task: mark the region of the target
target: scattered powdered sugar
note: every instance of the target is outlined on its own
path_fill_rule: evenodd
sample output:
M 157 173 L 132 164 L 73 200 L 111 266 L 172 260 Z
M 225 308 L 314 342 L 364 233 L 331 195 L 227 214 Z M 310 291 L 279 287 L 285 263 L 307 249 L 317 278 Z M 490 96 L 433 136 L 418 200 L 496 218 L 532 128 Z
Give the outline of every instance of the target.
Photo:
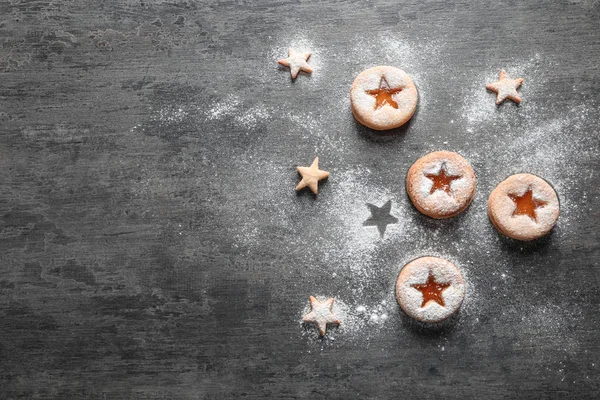
M 291 48 L 300 53 L 312 53 L 308 59 L 307 62 L 314 71 L 310 74 L 301 71 L 295 79 L 299 84 L 306 85 L 315 85 L 323 76 L 323 66 L 324 62 L 323 58 L 326 54 L 325 50 L 316 44 L 313 40 L 309 39 L 309 35 L 299 33 L 292 37 L 283 37 L 278 39 L 275 45 L 271 48 L 268 56 L 263 58 L 270 65 L 264 65 L 258 73 L 263 74 L 269 73 L 270 77 L 264 77 L 270 81 L 275 75 L 284 77 L 291 86 L 297 82 L 292 82 L 290 75 L 290 68 L 278 65 L 277 60 L 288 57 L 288 49 Z M 272 71 L 277 68 L 280 71 Z
M 368 321 L 374 324 L 383 324 L 387 321 L 389 317 L 388 312 L 393 312 L 393 310 L 388 310 L 388 300 L 380 300 L 382 301 L 369 305 L 358 305 L 353 312 L 364 318 L 368 318 Z M 395 304 L 391 305 L 395 307 Z
M 547 80 L 542 71 L 542 57 L 538 53 L 530 59 L 517 63 L 486 68 L 483 72 L 476 74 L 467 72 L 462 77 L 461 85 L 463 89 L 462 117 L 467 121 L 467 133 L 477 132 L 482 123 L 492 122 L 492 125 L 506 126 L 514 119 L 529 119 L 533 118 L 532 108 L 537 109 L 536 102 L 530 100 L 544 94 L 548 95 L 545 85 Z M 498 81 L 501 68 L 505 70 L 511 79 L 523 78 L 524 82 L 518 90 L 522 97 L 522 102 L 520 106 L 507 99 L 501 106 L 495 104 L 496 94 L 486 89 L 485 84 Z
M 416 42 L 406 38 L 398 37 L 397 33 L 383 32 L 374 39 L 366 39 L 361 35 L 353 40 L 354 45 L 350 52 L 350 57 L 356 64 L 355 75 L 366 68 L 378 65 L 389 65 L 405 71 L 413 80 L 418 90 L 418 112 L 422 117 L 427 112 L 429 96 L 431 89 L 430 83 L 425 74 L 428 66 L 436 64 L 441 47 L 438 41 Z M 418 118 L 411 123 L 419 124 Z
M 549 119 L 540 117 L 539 122 L 517 126 L 506 131 L 506 142 L 502 149 L 492 149 L 493 144 L 482 141 L 478 152 L 472 152 L 472 156 L 479 164 L 479 173 L 487 178 L 479 182 L 487 192 L 510 175 L 517 173 L 531 173 L 540 177 L 549 182 L 555 189 L 559 197 L 561 208 L 561 215 L 558 224 L 563 225 L 569 224 L 572 218 L 584 212 L 572 200 L 570 194 L 577 190 L 581 177 L 581 172 L 577 167 L 577 163 L 586 160 L 592 160 L 595 156 L 596 151 L 586 139 L 585 134 L 576 134 L 577 140 L 573 140 L 573 132 L 581 132 L 591 108 L 583 106 L 578 106 L 564 110 L 562 116 Z M 493 154 L 492 158 L 486 154 Z
M 234 117 L 236 123 L 249 129 L 253 129 L 257 127 L 259 123 L 267 120 L 272 116 L 272 111 L 263 105 L 249 107 L 247 110 L 243 111 Z
M 218 120 L 222 119 L 226 117 L 235 116 L 238 114 L 238 109 L 241 102 L 238 96 L 233 95 L 229 95 L 223 100 L 217 102 L 208 107 L 208 112 L 207 110 L 206 116 L 208 120 Z
M 352 306 L 341 297 L 334 297 L 332 312 L 341 322 L 339 326 L 333 325 L 327 325 L 327 334 L 323 337 L 323 341 L 334 341 L 340 339 L 347 341 L 358 335 L 364 337 L 368 337 L 377 333 L 377 330 L 385 325 L 389 317 L 388 313 L 394 311 L 389 309 L 388 300 L 382 300 L 368 304 L 363 304 L 356 306 Z M 299 316 L 299 323 L 304 326 L 303 334 L 312 341 L 321 338 L 315 325 L 310 323 L 304 323 L 302 317 L 311 311 L 308 301 Z M 315 296 L 319 301 L 323 301 L 327 300 L 328 296 Z M 392 306 L 396 306 L 395 302 Z
M 526 244 L 508 249 L 487 218 L 487 197 L 493 188 L 511 174 L 526 172 L 545 178 L 556 190 L 560 200 L 561 212 L 552 243 L 573 239 L 578 223 L 590 210 L 584 176 L 578 166 L 598 158 L 596 106 L 593 102 L 539 106 L 538 98 L 560 98 L 547 86 L 548 61 L 541 55 L 507 65 L 489 66 L 481 73 L 466 72 L 454 82 L 463 100 L 457 104 L 451 127 L 461 135 L 458 141 L 442 132 L 439 143 L 467 158 L 478 177 L 476 197 L 470 207 L 458 216 L 442 222 L 425 218 L 414 209 L 405 195 L 402 181 L 407 171 L 398 171 L 398 183 L 393 186 L 378 178 L 378 171 L 353 160 L 349 151 L 369 146 L 338 130 L 343 117 L 351 118 L 348 92 L 355 76 L 367 67 L 389 64 L 404 70 L 412 77 L 419 90 L 419 105 L 408 135 L 416 135 L 437 107 L 436 99 L 431 97 L 441 44 L 433 42 L 423 45 L 387 34 L 368 39 L 357 37 L 350 49 L 338 43 L 319 47 L 317 40 L 282 38 L 266 51 L 263 64 L 256 65 L 256 82 L 261 94 L 264 87 L 290 89 L 305 102 L 296 103 L 294 97 L 282 105 L 256 96 L 256 92 L 230 94 L 207 105 L 196 104 L 163 108 L 155 111 L 155 120 L 169 125 L 184 121 L 216 129 L 222 123 L 248 135 L 255 134 L 247 149 L 229 162 L 231 170 L 249 171 L 248 175 L 231 173 L 214 188 L 228 203 L 212 205 L 236 242 L 236 251 L 251 258 L 258 251 L 265 260 L 270 248 L 276 246 L 278 259 L 260 268 L 271 268 L 276 276 L 289 275 L 310 294 L 328 293 L 335 298 L 334 312 L 343 322 L 339 328 L 333 327 L 325 338 L 349 340 L 379 334 L 382 329 L 394 329 L 394 334 L 403 335 L 396 329 L 402 314 L 394 295 L 395 280 L 402 266 L 420 256 L 437 256 L 453 262 L 464 276 L 466 292 L 457 323 L 474 329 L 479 323 L 479 314 L 489 306 L 489 286 L 503 298 L 517 296 L 522 305 L 501 311 L 503 317 L 515 322 L 519 340 L 548 329 L 559 337 L 579 315 L 568 304 L 561 312 L 554 303 L 536 308 L 525 304 L 525 296 L 510 293 L 514 283 L 510 273 L 523 265 L 514 265 L 519 250 L 528 249 Z M 310 165 L 313 156 L 320 155 L 320 167 L 332 173 L 316 198 L 307 193 L 295 194 L 296 165 Z M 496 107 L 495 94 L 485 90 L 485 83 L 496 81 L 501 67 L 512 77 L 526 79 L 520 90 L 524 100 L 519 107 L 509 101 Z M 313 53 L 308 62 L 316 70 L 311 76 L 302 74 L 292 83 L 288 70 L 277 66 L 276 59 L 286 56 L 288 47 Z M 391 213 L 399 222 L 387 225 L 382 239 L 376 226 L 363 226 L 371 215 L 367 203 L 380 207 L 391 199 Z M 267 139 L 270 134 L 289 135 L 305 147 L 299 148 L 297 158 L 290 160 Z M 323 87 L 336 99 L 319 109 L 307 106 Z M 400 156 L 415 160 L 423 154 L 405 148 Z M 338 74 L 329 65 L 340 63 L 347 74 Z M 319 335 L 312 327 L 304 333 L 311 341 Z M 563 345 L 572 352 L 579 344 L 573 341 Z M 585 200 L 577 203 L 571 195 L 577 191 Z M 308 308 L 308 296 L 302 306 Z
M 575 355 L 579 350 L 580 345 L 570 332 L 572 328 L 569 321 L 580 316 L 580 313 L 568 306 L 568 312 L 564 307 L 554 304 L 532 306 L 524 305 L 522 309 L 520 318 L 516 322 L 516 329 L 519 333 L 519 340 L 514 343 L 519 348 L 536 348 L 541 341 L 551 343 L 551 347 L 563 350 L 568 354 Z
M 156 118 L 162 121 L 167 122 L 180 122 L 184 120 L 187 116 L 188 112 L 181 107 L 176 107 L 174 108 L 164 108 L 159 110 Z

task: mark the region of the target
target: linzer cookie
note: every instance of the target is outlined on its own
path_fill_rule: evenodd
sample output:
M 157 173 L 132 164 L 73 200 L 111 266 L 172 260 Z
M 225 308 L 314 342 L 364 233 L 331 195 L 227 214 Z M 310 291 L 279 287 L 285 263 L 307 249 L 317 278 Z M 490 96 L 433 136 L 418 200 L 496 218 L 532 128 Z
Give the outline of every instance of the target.
M 517 174 L 511 176 L 499 184 L 491 193 L 488 202 L 488 214 L 491 222 L 503 234 L 512 238 L 525 241 L 537 239 L 549 233 L 556 223 L 560 213 L 558 196 L 552 187 L 543 179 L 531 174 Z
M 424 322 L 439 322 L 449 317 L 458 310 L 465 296 L 465 283 L 461 274 L 457 267 L 445 259 L 434 257 L 423 257 L 414 260 L 405 265 L 398 276 L 396 284 L 396 298 L 403 311 L 414 319 Z
M 403 71 L 397 68 L 389 66 L 377 66 L 361 72 L 354 81 L 350 93 L 352 112 L 357 121 L 366 126 L 375 130 L 386 130 L 399 127 L 406 123 L 413 115 L 417 107 L 418 95 L 417 90 L 411 78 Z
M 457 153 L 445 151 L 435 151 L 417 160 L 410 168 L 407 177 L 406 186 L 409 197 L 416 208 L 422 213 L 430 217 L 438 219 L 448 218 L 457 215 L 469 206 L 475 194 L 476 188 L 476 178 L 473 170 L 468 161 Z

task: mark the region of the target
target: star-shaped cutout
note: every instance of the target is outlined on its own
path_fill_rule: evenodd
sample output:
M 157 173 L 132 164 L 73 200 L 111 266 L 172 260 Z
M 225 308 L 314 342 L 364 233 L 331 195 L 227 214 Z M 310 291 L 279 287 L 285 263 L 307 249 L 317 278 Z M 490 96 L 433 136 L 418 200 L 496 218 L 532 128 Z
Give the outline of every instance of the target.
M 501 70 L 498 81 L 496 82 L 486 84 L 486 88 L 489 90 L 497 93 L 496 104 L 500 104 L 508 98 L 516 103 L 520 103 L 522 99 L 516 89 L 520 87 L 524 80 L 521 78 L 512 79 L 508 77 L 507 73 L 503 70 Z
M 521 196 L 513 194 L 508 194 L 515 204 L 515 209 L 513 212 L 512 216 L 521 215 L 528 215 L 531 219 L 537 223 L 536 209 L 545 206 L 548 202 L 533 198 L 533 191 L 529 187 L 526 192 Z
M 396 109 L 398 109 L 398 104 L 393 98 L 394 94 L 399 92 L 403 89 L 399 88 L 390 88 L 389 84 L 383 75 L 380 80 L 379 87 L 373 90 L 366 90 L 367 94 L 374 96 L 376 101 L 374 109 L 376 110 L 383 107 L 387 104 Z
M 295 190 L 300 190 L 305 187 L 309 187 L 309 188 L 314 194 L 318 194 L 318 181 L 328 178 L 330 174 L 328 171 L 320 170 L 318 167 L 318 157 L 315 157 L 314 161 L 310 167 L 297 167 L 298 172 L 302 177 L 302 179 L 297 186 Z
M 303 316 L 303 322 L 308 323 L 312 323 L 316 325 L 321 336 L 326 335 L 327 324 L 339 325 L 342 322 L 332 313 L 332 309 L 334 298 L 330 298 L 322 303 L 313 296 L 310 296 L 310 301 L 311 311 L 307 314 Z
M 363 226 L 376 226 L 379 232 L 381 237 L 383 238 L 386 228 L 388 224 L 396 224 L 399 220 L 390 214 L 391 208 L 391 200 L 388 200 L 382 207 L 378 207 L 372 204 L 366 204 L 370 211 L 372 215 L 365 222 L 364 220 Z
M 286 58 L 276 60 L 279 64 L 290 68 L 290 72 L 292 79 L 295 79 L 300 71 L 303 71 L 307 73 L 312 73 L 313 71 L 312 67 L 307 63 L 307 61 L 311 54 L 310 52 L 301 53 L 289 48 L 288 51 L 288 57 Z
M 460 179 L 463 176 L 457 175 L 449 175 L 446 169 L 445 164 L 442 164 L 437 174 L 426 173 L 425 177 L 429 179 L 433 182 L 432 186 L 430 190 L 430 194 L 432 194 L 438 190 L 443 190 L 447 195 L 452 195 L 451 185 L 452 181 Z
M 432 273 L 430 272 L 426 283 L 422 284 L 416 284 L 410 285 L 414 288 L 418 290 L 422 293 L 423 299 L 421 306 L 422 309 L 429 301 L 433 301 L 445 308 L 445 304 L 442 295 L 443 290 L 444 290 L 452 285 L 449 283 L 442 283 L 436 282 L 434 277 Z

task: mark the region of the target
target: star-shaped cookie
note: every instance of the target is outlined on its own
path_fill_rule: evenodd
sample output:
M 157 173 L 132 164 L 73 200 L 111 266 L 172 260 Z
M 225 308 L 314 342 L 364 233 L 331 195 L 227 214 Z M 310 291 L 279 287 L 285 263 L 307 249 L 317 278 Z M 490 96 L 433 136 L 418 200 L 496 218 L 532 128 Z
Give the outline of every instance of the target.
M 311 54 L 310 52 L 303 53 L 297 52 L 290 47 L 288 50 L 288 57 L 286 58 L 276 60 L 279 64 L 290 68 L 290 72 L 292 79 L 295 79 L 300 71 L 303 71 L 307 73 L 312 73 L 313 71 L 312 67 L 307 63 L 307 61 Z
M 393 95 L 401 91 L 401 88 L 391 88 L 386 78 L 382 75 L 379 86 L 377 89 L 367 91 L 367 95 L 368 94 L 375 97 L 376 103 L 374 107 L 375 111 L 376 110 L 383 107 L 387 104 L 393 108 L 398 109 L 398 103 L 393 99 Z
M 507 99 L 514 101 L 516 103 L 520 103 L 522 99 L 516 89 L 520 87 L 524 80 L 521 78 L 512 79 L 508 77 L 507 73 L 503 70 L 501 70 L 498 81 L 496 82 L 486 84 L 486 88 L 489 90 L 497 93 L 496 104 L 500 104 Z
M 302 180 L 299 183 L 296 188 L 297 191 L 307 187 L 315 194 L 318 194 L 318 181 L 328 178 L 330 174 L 328 171 L 320 170 L 318 167 L 318 157 L 315 157 L 314 161 L 310 167 L 297 167 L 298 173 L 302 176 Z
M 323 302 L 318 301 L 314 296 L 310 296 L 310 301 L 311 311 L 307 314 L 303 316 L 303 322 L 308 323 L 312 323 L 316 325 L 321 336 L 325 336 L 326 332 L 327 324 L 339 325 L 341 322 L 332 312 L 332 308 L 334 299 L 330 298 Z

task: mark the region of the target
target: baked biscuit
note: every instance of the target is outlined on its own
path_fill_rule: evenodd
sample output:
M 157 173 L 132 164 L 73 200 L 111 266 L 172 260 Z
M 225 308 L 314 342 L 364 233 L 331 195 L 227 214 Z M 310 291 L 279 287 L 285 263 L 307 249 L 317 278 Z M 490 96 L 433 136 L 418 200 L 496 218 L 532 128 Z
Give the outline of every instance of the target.
M 423 257 L 413 260 L 404 266 L 399 275 L 396 282 L 396 298 L 403 311 L 414 319 L 424 322 L 439 322 L 449 317 L 458 310 L 465 296 L 465 283 L 461 274 L 457 267 L 447 260 L 436 257 Z
M 397 68 L 389 66 L 376 66 L 368 69 L 360 73 L 353 82 L 350 94 L 352 113 L 358 122 L 374 130 L 386 130 L 399 127 L 406 123 L 413 115 L 417 107 L 418 95 L 417 90 L 411 78 L 403 71 Z
M 320 170 L 318 166 L 319 159 L 316 156 L 313 162 L 310 167 L 304 167 L 298 166 L 297 169 L 298 173 L 302 176 L 302 180 L 298 184 L 295 190 L 298 191 L 306 187 L 308 187 L 315 195 L 318 194 L 318 182 L 329 177 L 330 173 L 328 171 Z
M 491 91 L 497 93 L 496 100 L 496 104 L 498 105 L 502 103 L 507 99 L 511 100 L 516 103 L 519 104 L 522 100 L 521 96 L 518 94 L 517 90 L 522 84 L 524 80 L 521 78 L 512 79 L 508 77 L 507 73 L 503 70 L 501 70 L 498 81 L 491 83 L 486 84 L 486 88 Z
M 288 58 L 278 59 L 277 62 L 281 65 L 290 68 L 290 74 L 293 81 L 301 70 L 309 74 L 311 74 L 313 71 L 312 67 L 306 62 L 312 54 L 310 52 L 300 53 L 289 47 L 288 52 Z
M 476 188 L 476 177 L 472 168 L 468 161 L 457 153 L 445 151 L 435 151 L 417 160 L 410 168 L 406 180 L 407 192 L 414 206 L 422 213 L 430 217 L 438 219 L 448 218 L 457 215 L 469 206 L 475 194 Z
M 560 213 L 558 196 L 552 187 L 543 179 L 531 174 L 517 174 L 511 176 L 502 182 L 491 192 L 488 202 L 488 214 L 491 222 L 501 233 L 512 238 L 524 241 L 534 240 L 549 233 L 556 223 Z
M 333 314 L 332 310 L 334 299 L 330 298 L 324 301 L 320 301 L 312 295 L 309 298 L 311 310 L 309 313 L 303 316 L 303 322 L 314 324 L 318 329 L 320 336 L 324 336 L 326 333 L 328 324 L 334 325 L 338 325 L 342 322 Z

